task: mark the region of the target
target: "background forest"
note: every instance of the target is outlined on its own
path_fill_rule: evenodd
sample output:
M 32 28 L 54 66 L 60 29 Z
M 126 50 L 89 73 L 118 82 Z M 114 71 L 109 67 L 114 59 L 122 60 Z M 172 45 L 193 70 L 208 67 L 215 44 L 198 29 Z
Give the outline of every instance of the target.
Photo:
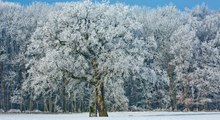
M 100 94 L 104 97 L 105 105 L 107 111 L 136 111 L 151 110 L 184 111 L 220 110 L 220 19 L 220 12 L 210 10 L 204 5 L 183 11 L 178 10 L 175 6 L 167 6 L 155 8 L 147 8 L 122 4 L 94 3 L 87 1 L 82 2 L 73 2 L 49 4 L 41 3 L 35 3 L 25 6 L 9 2 L 0 2 L 0 102 L 0 112 L 13 110 L 28 111 L 63 112 L 84 112 L 88 111 L 90 106 L 94 103 L 95 95 Z

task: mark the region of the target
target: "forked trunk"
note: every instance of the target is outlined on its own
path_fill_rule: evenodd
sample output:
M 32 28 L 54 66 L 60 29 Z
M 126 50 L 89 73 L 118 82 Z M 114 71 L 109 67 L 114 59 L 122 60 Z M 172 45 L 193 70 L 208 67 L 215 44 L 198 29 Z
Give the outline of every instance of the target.
M 90 117 L 96 117 L 98 116 L 97 114 L 97 110 L 99 114 L 99 117 L 108 117 L 108 115 L 105 107 L 104 94 L 104 87 L 103 82 L 97 82 L 95 93 L 94 102 L 94 106 L 92 107 L 90 107 Z

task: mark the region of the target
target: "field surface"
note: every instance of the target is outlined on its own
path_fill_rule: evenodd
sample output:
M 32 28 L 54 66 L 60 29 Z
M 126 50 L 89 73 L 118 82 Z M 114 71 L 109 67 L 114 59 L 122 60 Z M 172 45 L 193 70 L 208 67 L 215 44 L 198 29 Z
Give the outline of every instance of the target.
M 109 117 L 105 118 L 94 117 L 92 118 L 88 117 L 88 113 L 70 114 L 0 114 L 0 120 L 220 120 L 220 112 L 111 112 L 113 113 L 109 113 Z

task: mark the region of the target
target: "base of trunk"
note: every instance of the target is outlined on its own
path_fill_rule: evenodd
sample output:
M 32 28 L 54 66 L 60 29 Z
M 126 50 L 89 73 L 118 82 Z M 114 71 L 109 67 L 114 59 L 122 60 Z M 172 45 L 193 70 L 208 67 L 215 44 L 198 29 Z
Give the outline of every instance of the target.
M 108 117 L 108 115 L 106 111 L 103 111 L 99 112 L 99 117 Z
M 95 113 L 91 113 L 90 111 L 89 116 L 90 117 L 97 117 L 97 114 Z
M 104 94 L 104 86 L 103 82 L 98 81 L 96 84 L 95 93 L 93 106 L 90 106 L 90 112 L 89 116 L 92 117 L 98 117 L 96 116 L 103 117 L 108 117 L 108 115 L 105 107 Z M 97 114 L 98 112 L 98 116 Z
M 96 109 L 90 106 L 89 117 L 97 117 L 97 113 Z

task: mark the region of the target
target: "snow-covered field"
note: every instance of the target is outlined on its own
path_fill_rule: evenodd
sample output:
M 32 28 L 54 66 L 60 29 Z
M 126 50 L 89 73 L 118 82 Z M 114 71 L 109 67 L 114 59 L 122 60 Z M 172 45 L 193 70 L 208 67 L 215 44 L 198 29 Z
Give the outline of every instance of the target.
M 174 112 L 176 113 L 170 112 L 112 112 L 114 113 L 109 113 L 109 117 L 105 118 L 98 117 L 94 117 L 92 118 L 88 117 L 88 113 L 70 114 L 0 114 L 0 120 L 220 120 L 220 112 L 184 112 L 186 113 L 180 112 Z

